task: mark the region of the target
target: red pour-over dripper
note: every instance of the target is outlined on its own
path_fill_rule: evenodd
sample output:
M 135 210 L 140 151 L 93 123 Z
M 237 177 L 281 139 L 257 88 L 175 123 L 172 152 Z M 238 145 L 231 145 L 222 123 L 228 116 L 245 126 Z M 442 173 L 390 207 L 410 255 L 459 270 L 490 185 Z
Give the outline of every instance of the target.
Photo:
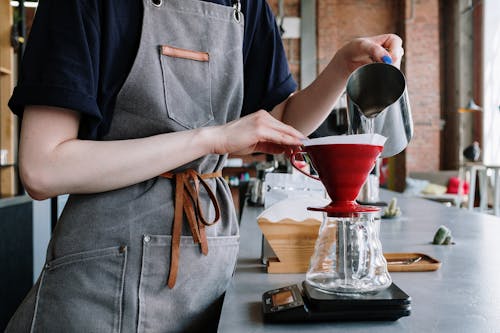
M 303 151 L 297 152 L 291 155 L 290 160 L 292 164 L 297 170 L 311 178 L 321 181 L 324 185 L 332 201 L 329 205 L 320 208 L 308 207 L 308 210 L 327 212 L 328 216 L 349 217 L 353 214 L 364 212 L 376 212 L 381 210 L 377 207 L 358 205 L 355 200 L 368 175 L 373 168 L 377 158 L 382 151 L 383 146 L 366 144 L 320 144 L 305 146 Z M 316 177 L 301 170 L 296 164 L 296 156 L 305 153 L 308 155 L 312 161 L 313 166 L 320 177 Z

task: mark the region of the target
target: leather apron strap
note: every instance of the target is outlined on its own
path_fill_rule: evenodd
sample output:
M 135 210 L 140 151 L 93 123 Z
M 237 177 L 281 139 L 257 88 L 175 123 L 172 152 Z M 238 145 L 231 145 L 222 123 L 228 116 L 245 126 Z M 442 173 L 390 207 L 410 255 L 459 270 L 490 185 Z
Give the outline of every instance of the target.
M 180 248 L 180 242 L 182 231 L 183 212 L 188 222 L 192 235 L 194 243 L 200 244 L 200 250 L 204 255 L 208 255 L 208 246 L 205 229 L 205 226 L 209 226 L 218 222 L 220 218 L 220 208 L 215 195 L 204 179 L 222 177 L 222 171 L 204 174 L 200 174 L 192 169 L 179 173 L 172 173 L 168 172 L 160 175 L 160 177 L 171 179 L 175 179 L 175 186 L 174 219 L 172 232 L 171 255 L 169 275 L 167 283 L 169 288 L 174 288 L 178 271 Z M 204 187 L 215 209 L 215 216 L 212 222 L 207 221 L 202 211 L 199 199 L 200 184 Z

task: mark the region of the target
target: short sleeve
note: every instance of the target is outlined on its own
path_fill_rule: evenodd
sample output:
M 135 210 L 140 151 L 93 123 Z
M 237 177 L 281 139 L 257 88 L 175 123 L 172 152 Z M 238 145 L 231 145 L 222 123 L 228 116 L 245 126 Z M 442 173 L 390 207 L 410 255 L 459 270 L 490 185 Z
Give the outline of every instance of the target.
M 75 1 L 40 0 L 23 59 L 22 70 L 20 74 L 18 83 L 9 102 L 10 109 L 21 118 L 26 105 L 48 105 L 76 110 L 89 117 L 95 122 L 99 122 L 102 116 L 97 103 L 97 97 L 99 74 L 99 9 L 97 1 L 85 0 Z
M 243 106 L 242 115 L 250 114 L 260 109 L 271 110 L 278 104 L 284 100 L 297 89 L 297 85 L 289 69 L 288 63 L 279 31 L 272 12 L 265 0 L 247 0 L 244 52 L 244 70 L 245 94 Z

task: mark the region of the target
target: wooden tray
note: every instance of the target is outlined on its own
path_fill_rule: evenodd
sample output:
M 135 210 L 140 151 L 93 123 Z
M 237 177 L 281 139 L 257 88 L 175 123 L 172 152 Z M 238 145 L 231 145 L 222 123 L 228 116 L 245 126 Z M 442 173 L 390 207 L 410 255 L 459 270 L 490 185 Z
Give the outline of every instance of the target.
M 409 272 L 430 271 L 434 271 L 440 268 L 442 262 L 428 255 L 420 253 L 383 253 L 388 263 L 388 272 Z M 277 257 L 268 258 L 267 268 L 267 272 L 272 274 L 295 273 L 303 273 L 307 272 L 309 264 L 309 260 L 280 261 Z M 408 263 L 409 264 L 402 263 L 398 264 L 393 262 L 405 261 L 417 258 L 421 258 L 418 262 Z
M 386 259 L 388 264 L 388 268 L 389 272 L 407 272 L 430 271 L 434 271 L 440 268 L 442 262 L 428 255 L 421 253 L 383 253 Z M 410 263 L 402 263 L 416 258 L 421 258 L 419 261 Z
M 269 257 L 267 263 L 267 273 L 274 274 L 284 274 L 303 273 L 307 272 L 309 265 L 309 260 L 305 261 L 296 261 L 282 262 L 276 257 Z

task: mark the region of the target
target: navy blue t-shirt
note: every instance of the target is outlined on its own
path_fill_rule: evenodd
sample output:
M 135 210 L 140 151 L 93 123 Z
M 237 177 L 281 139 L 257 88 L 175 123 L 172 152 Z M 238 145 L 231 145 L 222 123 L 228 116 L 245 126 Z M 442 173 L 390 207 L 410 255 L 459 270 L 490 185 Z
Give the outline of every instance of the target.
M 45 105 L 61 107 L 75 110 L 81 113 L 79 137 L 85 139 L 98 139 L 105 135 L 109 129 L 112 113 L 117 95 L 130 71 L 138 49 L 142 26 L 143 4 L 141 0 L 40 0 L 25 52 L 18 84 L 9 102 L 10 109 L 21 118 L 25 105 Z M 282 101 L 298 87 L 289 70 L 282 43 L 273 15 L 265 0 L 242 0 L 242 11 L 245 16 L 245 24 L 243 50 L 245 88 L 242 116 L 260 109 L 270 110 Z M 203 0 L 231 7 L 233 0 Z

